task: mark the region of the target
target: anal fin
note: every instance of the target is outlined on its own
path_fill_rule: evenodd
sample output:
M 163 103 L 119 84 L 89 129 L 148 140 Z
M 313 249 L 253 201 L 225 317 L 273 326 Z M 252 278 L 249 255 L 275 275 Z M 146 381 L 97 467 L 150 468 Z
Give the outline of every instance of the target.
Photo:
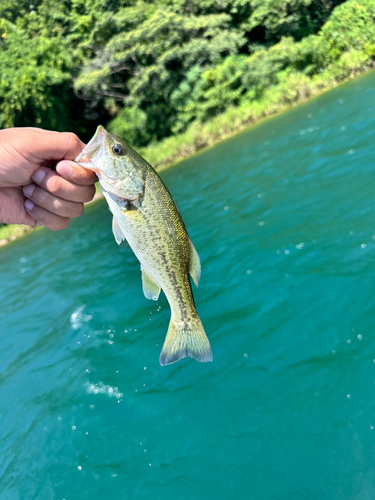
M 142 277 L 143 291 L 146 298 L 152 300 L 157 300 L 159 296 L 161 289 L 161 288 L 148 274 L 143 268 L 141 268 L 142 272 Z

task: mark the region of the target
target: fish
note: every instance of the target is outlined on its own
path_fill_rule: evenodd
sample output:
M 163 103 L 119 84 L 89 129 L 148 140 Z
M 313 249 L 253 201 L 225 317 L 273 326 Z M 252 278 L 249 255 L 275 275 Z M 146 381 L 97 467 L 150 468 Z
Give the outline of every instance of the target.
M 171 318 L 159 359 L 161 366 L 173 363 L 184 357 L 190 357 L 200 362 L 212 362 L 212 350 L 203 326 L 196 310 L 189 274 L 197 287 L 202 273 L 199 255 L 189 237 L 178 208 L 170 193 L 160 177 L 153 167 L 124 141 L 117 136 L 108 132 L 100 124 L 91 140 L 75 160 L 80 165 L 93 171 L 97 174 L 103 194 L 113 215 L 112 226 L 113 235 L 118 244 L 126 240 L 141 264 L 143 291 L 146 299 L 157 300 L 162 289 L 169 303 L 171 311 Z

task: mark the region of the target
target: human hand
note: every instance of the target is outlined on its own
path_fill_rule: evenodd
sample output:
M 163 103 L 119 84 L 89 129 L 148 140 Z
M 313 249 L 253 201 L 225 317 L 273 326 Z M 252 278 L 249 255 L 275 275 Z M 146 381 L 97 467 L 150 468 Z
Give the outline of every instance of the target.
M 41 225 L 54 230 L 64 229 L 68 226 L 71 217 L 77 217 L 83 213 L 84 203 L 90 201 L 94 197 L 97 178 L 94 172 L 79 166 L 72 161 L 82 150 L 85 146 L 75 134 L 55 132 L 34 128 L 12 128 L 0 130 L 0 222 L 11 224 Z

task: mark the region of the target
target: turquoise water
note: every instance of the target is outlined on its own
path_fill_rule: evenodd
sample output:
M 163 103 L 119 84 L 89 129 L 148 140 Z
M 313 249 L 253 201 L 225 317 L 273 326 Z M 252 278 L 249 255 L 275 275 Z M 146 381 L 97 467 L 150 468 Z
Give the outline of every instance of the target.
M 177 202 L 202 262 L 201 285 L 195 292 L 197 308 L 213 347 L 214 362 L 204 365 L 189 359 L 161 368 L 158 359 L 169 321 L 169 308 L 164 295 L 155 303 L 144 299 L 139 264 L 128 246 L 117 246 L 111 233 L 111 216 L 104 201 L 86 208 L 85 215 L 60 234 L 42 230 L 0 250 L 0 499 L 114 500 L 121 499 L 372 499 L 375 495 L 375 246 L 374 146 L 375 76 L 372 72 L 191 158 L 162 175 Z

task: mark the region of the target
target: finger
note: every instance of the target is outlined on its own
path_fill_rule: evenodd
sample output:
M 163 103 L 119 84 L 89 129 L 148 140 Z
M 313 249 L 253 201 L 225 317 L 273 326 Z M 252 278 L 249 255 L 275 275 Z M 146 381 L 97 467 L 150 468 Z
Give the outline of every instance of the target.
M 23 190 L 24 195 L 37 205 L 57 215 L 64 217 L 78 217 L 83 214 L 84 207 L 83 203 L 79 203 L 65 200 L 55 196 L 42 188 L 34 184 L 31 184 L 24 187 Z
M 76 163 L 71 161 L 60 161 L 56 167 L 56 171 L 63 177 L 71 181 L 76 184 L 81 185 L 88 185 L 95 184 L 98 180 L 97 176 L 92 170 L 86 169 L 80 166 Z
M 27 199 L 25 202 L 25 209 L 38 224 L 48 228 L 54 231 L 62 230 L 68 227 L 70 219 L 65 217 L 61 217 L 46 210 L 45 209 L 34 204 L 31 200 Z
M 40 130 L 36 129 L 38 132 L 37 134 L 33 128 L 32 140 L 33 142 L 33 146 L 32 150 L 37 158 L 40 158 L 46 160 L 60 160 L 65 159 L 72 160 L 81 152 L 85 145 L 74 133 L 66 132 L 59 132 Z
M 35 163 L 40 163 L 40 160 L 58 160 L 67 159 L 72 160 L 81 152 L 85 145 L 74 133 L 66 132 L 58 132 L 29 127 L 23 128 L 15 128 L 5 129 L 0 132 L 10 146 L 18 148 L 21 134 L 22 140 L 22 146 L 24 151 L 33 158 Z
M 95 194 L 95 185 L 90 185 L 84 186 L 75 184 L 72 182 L 65 179 L 55 172 L 45 167 L 41 167 L 33 174 L 31 178 L 36 184 L 40 185 L 43 189 L 60 198 L 68 201 L 72 201 L 82 203 L 91 201 Z

